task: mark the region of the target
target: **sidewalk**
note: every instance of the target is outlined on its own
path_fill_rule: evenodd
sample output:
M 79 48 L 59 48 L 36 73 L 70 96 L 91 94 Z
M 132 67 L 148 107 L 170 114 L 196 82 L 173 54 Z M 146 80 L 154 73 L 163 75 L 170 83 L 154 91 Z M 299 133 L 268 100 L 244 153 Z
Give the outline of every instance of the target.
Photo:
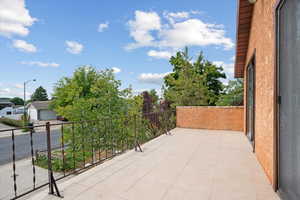
M 251 146 L 246 137 L 242 133 L 226 131 L 217 131 L 182 129 L 177 128 L 172 131 L 172 136 L 163 135 L 149 142 L 142 146 L 144 152 L 142 153 L 131 151 L 117 157 L 87 171 L 62 183 L 58 182 L 58 186 L 65 200 L 92 200 L 96 199 L 111 200 L 205 200 L 279 200 L 279 198 L 273 190 L 255 156 L 252 152 Z M 48 189 L 45 190 L 31 196 L 29 199 L 36 200 L 56 200 L 61 199 L 53 196 L 48 195 Z
M 17 161 L 16 162 L 16 173 L 17 189 L 17 193 L 19 194 L 27 191 L 33 188 L 33 170 L 31 158 L 27 158 L 29 159 L 25 159 Z M 7 163 L 9 164 L 1 165 L 0 168 L 0 199 L 10 199 L 14 197 L 14 189 L 13 174 L 13 167 L 12 163 Z M 45 169 L 35 166 L 35 175 L 36 187 L 43 184 L 47 183 L 48 179 L 48 171 Z M 60 174 L 54 174 L 58 176 Z

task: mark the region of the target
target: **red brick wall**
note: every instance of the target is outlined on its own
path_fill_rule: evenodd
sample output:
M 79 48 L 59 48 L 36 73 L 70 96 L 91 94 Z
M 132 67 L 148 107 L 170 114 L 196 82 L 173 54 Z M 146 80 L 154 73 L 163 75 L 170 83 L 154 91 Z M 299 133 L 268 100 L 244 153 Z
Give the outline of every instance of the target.
M 256 58 L 256 81 L 255 102 L 256 106 L 255 111 L 255 151 L 258 159 L 266 173 L 271 183 L 274 184 L 275 171 L 274 168 L 275 163 L 274 156 L 274 130 L 276 125 L 274 122 L 275 115 L 274 110 L 275 70 L 275 62 L 274 64 L 275 49 L 274 12 L 275 5 L 277 0 L 259 0 L 255 3 L 254 8 L 250 36 L 247 58 L 247 62 L 248 64 L 255 51 Z M 246 65 L 245 67 L 245 78 L 246 76 Z
M 224 107 L 220 107 L 192 106 L 181 106 L 176 108 L 176 113 L 177 127 L 186 128 L 204 129 L 217 130 L 225 130 L 244 131 L 244 107 L 230 107 L 232 106 Z

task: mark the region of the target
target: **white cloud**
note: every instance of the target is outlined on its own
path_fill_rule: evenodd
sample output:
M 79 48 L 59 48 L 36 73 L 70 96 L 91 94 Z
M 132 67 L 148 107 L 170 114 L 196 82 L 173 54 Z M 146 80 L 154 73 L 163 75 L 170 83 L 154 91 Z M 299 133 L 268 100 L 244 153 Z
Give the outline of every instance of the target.
M 35 53 L 37 50 L 37 48 L 32 44 L 25 42 L 27 41 L 21 40 L 14 40 L 12 45 L 14 45 L 12 46 L 20 51 L 24 52 Z
M 192 10 L 190 13 L 194 15 L 198 15 L 203 14 L 203 12 L 196 10 Z
M 66 41 L 65 43 L 67 47 L 67 51 L 72 54 L 79 54 L 81 53 L 83 49 L 83 45 L 75 41 Z
M 18 88 L 13 89 L 8 87 L 6 88 L 0 88 L 0 97 L 6 97 L 10 98 L 17 97 L 23 98 L 23 96 L 24 94 L 22 89 Z M 28 99 L 31 95 L 33 93 L 27 92 L 26 93 L 26 98 Z
M 112 67 L 113 73 L 120 73 L 121 71 L 121 69 L 116 67 Z
M 15 86 L 14 84 L 15 88 L 22 89 L 24 87 L 23 84 L 15 84 Z
M 134 95 L 139 95 L 144 92 L 146 91 L 150 92 L 149 91 L 153 89 L 153 87 L 152 89 L 148 88 L 146 89 L 134 89 L 133 92 Z M 160 89 L 154 89 L 157 93 L 158 96 L 161 97 L 162 97 L 162 90 Z
M 2 91 L 0 92 L 5 93 L 9 93 L 11 91 L 10 88 L 4 88 L 0 90 Z
M 225 73 L 227 77 L 224 81 L 224 79 L 221 80 L 225 83 L 229 82 L 228 81 L 228 80 L 232 80 L 234 77 L 234 64 L 232 63 L 226 63 L 222 61 L 214 61 L 213 64 L 215 64 L 215 65 L 223 67 Z
M 132 49 L 145 46 L 151 46 L 153 41 L 154 41 L 154 37 L 151 35 L 151 31 L 158 30 L 162 29 L 161 28 L 161 22 L 160 18 L 158 14 L 154 12 L 135 11 L 135 19 L 128 22 L 130 29 L 130 36 L 132 36 L 136 42 L 137 43 L 132 43 L 127 46 L 126 48 L 128 49 Z
M 172 24 L 170 28 L 162 30 L 160 34 L 161 35 L 160 46 L 165 47 L 178 48 L 182 48 L 185 46 L 208 46 L 212 45 L 221 46 L 225 49 L 232 49 L 234 46 L 234 44 L 230 38 L 225 37 L 225 31 L 220 25 L 210 24 L 205 23 L 199 19 L 189 19 L 185 21 Z
M 159 59 L 169 59 L 172 55 L 173 54 L 167 51 L 161 51 L 151 50 L 149 51 L 148 51 L 147 55 L 151 57 L 153 57 Z
M 143 73 L 139 75 L 138 79 L 141 83 L 145 83 L 161 85 L 163 82 L 163 78 L 171 72 L 166 72 L 168 73 L 160 73 L 162 74 L 156 73 Z
M 218 66 L 222 66 L 225 72 L 228 73 L 233 74 L 234 72 L 234 64 L 232 63 L 226 63 L 222 61 L 215 61 L 212 63 Z
M 44 62 L 36 61 L 32 61 L 26 62 L 28 61 L 22 61 L 21 64 L 26 65 L 36 66 L 43 67 L 53 67 L 55 68 L 61 66 L 57 63 L 53 62 Z
M 130 35 L 134 40 L 136 42 L 127 45 L 126 49 L 132 49 L 142 47 L 156 47 L 163 50 L 168 49 L 174 50 L 188 46 L 209 46 L 213 45 L 218 47 L 222 47 L 226 50 L 232 49 L 234 46 L 232 39 L 226 36 L 226 32 L 223 25 L 206 23 L 200 19 L 191 17 L 196 12 L 177 12 L 179 13 L 166 12 L 162 15 L 168 19 L 168 22 L 164 24 L 161 23 L 161 17 L 155 12 L 151 12 L 135 11 L 135 19 L 129 21 Z
M 173 13 L 175 12 L 171 12 L 167 14 L 169 17 L 176 18 L 189 18 L 189 13 L 187 12 L 181 12 Z
M 190 17 L 190 13 L 188 12 L 182 11 L 184 12 L 164 12 L 163 15 L 171 24 L 174 24 L 176 21 L 189 18 Z
M 98 32 L 102 32 L 109 27 L 109 22 L 107 22 L 99 24 L 98 28 Z
M 1 0 L 0 3 L 0 34 L 9 37 L 13 35 L 27 36 L 29 34 L 29 30 L 28 27 L 32 26 L 37 19 L 30 16 L 28 9 L 26 9 L 25 2 L 24 0 Z

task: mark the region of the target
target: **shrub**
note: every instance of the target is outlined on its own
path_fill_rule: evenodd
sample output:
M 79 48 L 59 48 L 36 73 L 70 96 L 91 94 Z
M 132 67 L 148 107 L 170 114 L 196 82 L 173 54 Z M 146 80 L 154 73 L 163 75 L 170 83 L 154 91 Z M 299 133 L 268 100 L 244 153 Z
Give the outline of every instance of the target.
M 19 127 L 23 127 L 24 123 L 22 120 L 17 120 L 6 118 L 0 118 L 0 123 L 2 123 L 9 126 Z

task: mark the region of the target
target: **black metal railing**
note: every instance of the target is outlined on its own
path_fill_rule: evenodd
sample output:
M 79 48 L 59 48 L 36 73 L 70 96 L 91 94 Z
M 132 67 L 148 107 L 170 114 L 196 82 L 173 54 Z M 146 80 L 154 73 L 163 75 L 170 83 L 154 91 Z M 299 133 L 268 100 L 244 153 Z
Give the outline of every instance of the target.
M 0 134 L 3 132 L 10 132 L 11 136 L 11 149 L 9 158 L 2 162 L 11 163 L 12 177 L 12 192 L 1 198 L 12 199 L 16 199 L 47 185 L 49 186 L 49 193 L 60 196 L 56 181 L 71 175 L 77 174 L 96 165 L 100 164 L 113 157 L 131 149 L 142 152 L 141 144 L 142 144 L 162 134 L 169 134 L 169 130 L 175 127 L 171 112 L 157 112 L 140 115 L 125 116 L 123 117 L 117 116 L 107 117 L 91 121 L 69 122 L 50 124 L 49 122 L 44 125 L 25 127 L 29 130 L 29 134 L 20 133 L 22 128 L 0 130 Z M 18 170 L 18 163 L 21 158 L 23 163 L 28 160 L 25 170 L 22 162 L 22 170 Z M 24 141 L 29 141 L 29 143 L 24 143 Z

